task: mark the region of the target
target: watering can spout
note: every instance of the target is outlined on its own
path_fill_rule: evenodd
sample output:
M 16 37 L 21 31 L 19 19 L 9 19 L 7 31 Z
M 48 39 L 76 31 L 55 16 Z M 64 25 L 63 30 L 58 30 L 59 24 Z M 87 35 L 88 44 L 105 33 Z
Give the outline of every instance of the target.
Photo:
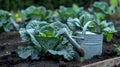
M 62 35 L 67 38 L 72 45 L 74 49 L 79 55 L 79 56 L 84 57 L 84 51 L 80 46 L 72 37 L 71 35 L 70 37 L 70 33 L 69 35 L 66 29 L 67 28 L 62 28 L 59 32 L 58 35 Z

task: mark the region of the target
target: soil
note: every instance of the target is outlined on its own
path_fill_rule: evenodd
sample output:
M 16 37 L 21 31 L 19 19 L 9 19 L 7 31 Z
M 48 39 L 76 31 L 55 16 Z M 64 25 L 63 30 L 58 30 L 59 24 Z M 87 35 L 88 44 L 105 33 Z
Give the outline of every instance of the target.
M 111 58 L 116 57 L 118 56 L 116 50 L 115 52 L 115 47 L 112 45 L 115 43 L 119 44 L 120 42 L 120 31 L 118 31 L 118 32 L 114 34 L 113 39 L 112 41 L 108 43 L 109 42 L 104 41 L 103 46 L 103 54 L 100 56 L 95 56 L 92 58 L 88 60 L 86 60 L 82 62 L 76 61 L 78 60 L 66 61 L 59 61 L 52 59 L 49 57 L 42 57 L 42 58 L 38 60 L 22 59 L 18 57 L 17 52 L 17 48 L 19 45 L 26 46 L 26 45 L 20 38 L 18 33 L 17 32 L 5 33 L 1 33 L 0 36 L 0 67 L 79 67 L 83 65 L 90 64 L 95 62 L 100 61 Z M 120 65 L 116 66 L 118 65 L 114 66 L 115 67 L 120 67 Z

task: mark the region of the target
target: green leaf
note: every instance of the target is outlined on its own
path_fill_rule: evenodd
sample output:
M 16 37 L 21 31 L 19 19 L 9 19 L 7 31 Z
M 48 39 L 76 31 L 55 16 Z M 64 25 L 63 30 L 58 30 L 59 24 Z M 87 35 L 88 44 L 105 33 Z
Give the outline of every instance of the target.
M 60 19 L 62 22 L 66 22 L 69 17 L 73 17 L 72 18 L 76 16 L 76 13 L 73 8 L 67 8 L 63 6 L 60 6 L 59 10 L 58 11 Z
M 52 24 L 49 25 L 54 26 L 55 31 L 58 33 L 58 31 L 62 28 L 66 28 L 68 32 L 68 33 L 72 35 L 72 33 L 70 29 L 69 29 L 67 25 L 60 22 L 56 22 Z
M 35 34 L 34 29 L 29 29 L 27 30 L 26 30 L 28 34 L 29 35 L 31 40 L 34 45 L 36 45 L 41 51 L 41 46 L 35 38 L 34 36 Z
M 99 13 L 98 14 L 100 13 L 103 14 L 105 18 L 104 19 L 108 17 L 109 17 L 113 14 L 115 13 L 115 9 L 111 6 L 110 6 L 105 2 L 94 2 L 89 9 L 89 11 L 95 14 Z M 102 20 L 103 20 L 103 19 L 99 19 Z M 101 8 L 101 6 L 102 6 L 102 7 Z
M 100 27 L 103 33 L 105 39 L 109 42 L 112 40 L 113 34 L 114 33 L 116 32 L 115 28 L 113 23 L 111 22 L 102 21 L 100 25 Z
M 116 49 L 118 55 L 120 55 L 120 46 L 117 46 Z
M 59 22 L 55 22 L 48 25 L 46 25 L 40 28 L 42 29 L 38 30 L 41 32 L 47 31 L 46 30 L 51 32 L 56 35 L 61 28 L 66 28 L 68 31 L 70 35 L 71 33 L 71 32 L 69 28 L 68 29 L 67 25 L 62 23 L 58 21 Z
M 114 8 L 117 7 L 118 3 L 118 0 L 110 0 L 110 3 Z
M 49 53 L 55 56 L 63 56 L 64 58 L 64 59 L 68 60 L 72 60 L 74 57 L 74 52 L 71 47 L 70 45 L 68 46 L 64 49 L 58 51 L 54 50 L 48 50 Z
M 43 37 L 55 37 L 55 34 L 54 34 L 47 30 L 46 30 L 43 32 L 41 33 L 45 35 L 44 36 L 40 35 Z
M 101 25 L 105 28 L 106 26 L 107 28 L 109 24 L 105 21 L 101 21 Z
M 27 33 L 27 32 L 25 28 L 20 28 L 19 32 L 20 36 L 23 41 L 28 43 L 29 45 L 31 43 L 30 38 Z
M 42 6 L 39 7 L 31 6 L 26 9 L 21 12 L 26 15 L 27 19 L 34 20 L 43 20 L 41 21 L 45 20 L 50 21 L 52 17 L 53 12 L 50 10 L 46 10 L 46 8 Z
M 19 57 L 24 58 L 22 59 L 27 59 L 30 55 L 31 57 L 32 51 L 32 47 L 29 47 L 25 48 L 20 46 L 19 48 L 18 46 L 18 53 Z
M 10 19 L 9 21 L 11 15 L 12 14 L 8 12 L 3 10 L 0 10 L 0 27 L 3 28 L 4 31 L 7 32 L 11 32 L 9 31 L 13 30 L 14 26 L 13 23 L 10 23 Z
M 25 14 L 30 14 L 37 8 L 35 6 L 32 6 L 28 7 L 25 11 L 24 10 Z
M 108 9 L 108 11 L 106 13 L 110 15 L 114 14 L 115 12 L 115 10 L 111 5 Z
M 80 15 L 79 20 L 81 24 L 82 28 L 88 21 L 92 21 L 96 19 L 94 16 L 89 13 L 85 11 L 83 11 L 78 15 Z
M 98 16 L 96 17 L 100 19 L 100 20 L 104 20 L 105 19 L 105 15 L 102 13 L 97 13 L 94 15 Z
M 46 20 L 50 21 L 50 19 L 54 18 L 52 17 L 53 13 L 51 10 L 47 10 L 46 15 Z
M 117 7 L 117 11 L 120 15 L 120 7 Z
M 69 28 L 73 31 L 76 31 L 80 29 L 81 28 L 81 24 L 78 18 L 73 18 L 75 19 L 70 18 L 67 20 L 67 24 Z
M 31 58 L 32 60 L 41 58 L 39 56 L 39 51 L 34 49 L 32 52 Z
M 7 23 L 3 25 L 4 31 L 6 32 L 10 32 L 13 28 L 13 27 L 12 23 Z
M 0 27 L 2 27 L 4 23 L 7 23 L 6 17 L 1 17 L 0 20 Z
M 34 49 L 34 48 L 30 46 L 26 47 L 19 46 L 18 49 L 18 53 L 19 57 L 23 58 L 21 59 L 26 59 L 31 56 L 31 59 L 35 60 L 33 59 L 39 59 L 38 54 L 39 56 L 39 52 Z
M 42 47 L 42 49 L 46 51 L 47 50 L 51 49 L 55 49 L 55 48 L 58 44 L 60 40 L 59 38 L 55 37 L 47 37 L 49 36 L 44 37 L 38 36 L 36 35 L 35 37 L 36 39 Z
M 107 41 L 110 42 L 113 36 L 112 34 L 107 34 Z
M 14 27 L 18 30 L 19 30 L 19 23 L 18 25 L 12 17 L 11 19 L 10 17 L 9 22 L 13 24 Z
M 54 26 L 48 25 L 44 25 L 46 26 L 41 27 L 39 31 L 43 33 L 44 32 L 49 31 L 47 32 L 52 32 L 54 34 L 57 32 L 54 30 Z
M 27 24 L 26 29 L 38 29 L 48 24 L 47 22 L 43 21 L 32 20 Z
M 8 11 L 0 10 L 0 17 L 1 15 L 4 16 L 9 14 L 9 12 Z
M 75 4 L 73 4 L 72 7 L 75 12 L 77 12 L 79 9 L 79 7 Z

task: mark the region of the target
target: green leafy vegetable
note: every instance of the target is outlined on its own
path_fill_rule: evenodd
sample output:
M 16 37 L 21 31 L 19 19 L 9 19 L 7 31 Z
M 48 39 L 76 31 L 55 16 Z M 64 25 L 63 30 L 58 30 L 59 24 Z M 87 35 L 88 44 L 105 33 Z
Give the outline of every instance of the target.
M 65 23 L 69 17 L 73 18 L 78 17 L 78 15 L 83 9 L 81 6 L 80 9 L 77 5 L 73 4 L 73 6 L 68 8 L 64 7 L 65 6 L 60 6 L 59 10 L 58 11 L 58 15 L 56 16 L 59 21 L 60 19 L 60 21 Z
M 119 44 L 113 44 L 115 48 L 115 50 L 117 53 L 117 55 L 120 55 L 120 48 Z
M 67 20 L 67 24 L 71 30 L 75 32 L 76 31 L 82 31 L 83 28 L 85 24 L 89 21 L 96 21 L 96 17 L 95 19 L 94 15 L 92 15 L 87 12 L 83 11 L 83 13 L 82 11 L 79 18 L 76 18 L 72 19 L 74 18 L 70 18 Z M 92 23 L 88 26 L 89 31 L 91 31 L 95 29 L 95 25 L 96 24 Z
M 110 22 L 102 21 L 100 25 L 100 27 L 102 31 L 104 36 L 108 42 L 111 41 L 112 37 L 113 37 L 113 33 L 117 32 L 116 31 L 112 22 Z
M 42 6 L 39 7 L 31 6 L 29 7 L 24 10 L 22 10 L 22 13 L 25 14 L 26 18 L 32 20 L 39 20 L 44 21 L 42 20 L 46 21 L 44 20 L 49 21 L 50 21 L 52 17 L 52 13 L 53 14 L 51 10 L 46 10 L 46 8 Z
M 17 31 L 19 29 L 19 25 L 14 21 L 14 19 L 11 17 L 11 13 L 8 12 L 3 10 L 0 10 L 0 29 L 2 29 L 0 30 L 2 33 L 4 30 L 5 32 L 9 32 L 14 29 L 14 26 Z M 1 30 L 2 30 L 2 31 Z
M 72 31 L 76 31 L 80 29 L 81 28 L 81 24 L 78 18 L 76 18 L 72 19 L 74 18 L 68 18 L 67 23 L 68 26 Z
M 71 54 L 71 51 L 73 51 L 72 47 L 69 47 L 69 49 L 72 49 L 68 51 L 68 44 L 67 46 L 68 41 L 64 39 L 65 38 L 59 36 L 59 37 L 57 36 L 58 32 L 61 28 L 65 28 L 64 27 L 68 29 L 68 30 L 71 35 L 71 32 L 68 27 L 64 24 L 60 22 L 56 22 L 49 24 L 45 22 L 38 21 L 32 20 L 34 21 L 30 21 L 26 27 L 27 28 L 21 28 L 19 32 L 22 39 L 23 40 L 28 43 L 28 45 L 32 47 L 33 48 L 28 49 L 28 47 L 23 47 L 18 48 L 18 53 L 20 57 L 25 59 L 29 57 L 30 55 L 32 59 L 36 59 L 38 56 L 38 55 L 43 56 L 47 55 L 46 56 L 50 54 L 51 55 L 55 55 L 53 56 L 58 57 L 58 55 L 62 58 L 68 60 L 70 60 L 74 58 L 73 54 Z M 57 55 L 52 53 L 56 52 L 58 51 L 58 54 Z M 34 53 L 32 53 L 34 50 L 36 53 L 32 54 Z M 65 49 L 63 51 L 63 48 L 67 48 Z M 63 42 L 64 40 L 64 44 Z M 31 52 L 29 51 L 33 51 Z M 38 51 L 37 53 L 36 51 Z M 60 59 L 59 57 L 58 59 Z M 25 53 L 22 53 L 23 52 Z
M 109 5 L 105 2 L 94 2 L 89 9 L 89 11 L 93 13 L 101 20 L 106 20 L 104 19 L 110 16 L 114 13 L 115 13 L 115 11 L 113 7 L 111 6 L 107 6 Z M 102 6 L 102 7 L 101 8 L 101 6 Z

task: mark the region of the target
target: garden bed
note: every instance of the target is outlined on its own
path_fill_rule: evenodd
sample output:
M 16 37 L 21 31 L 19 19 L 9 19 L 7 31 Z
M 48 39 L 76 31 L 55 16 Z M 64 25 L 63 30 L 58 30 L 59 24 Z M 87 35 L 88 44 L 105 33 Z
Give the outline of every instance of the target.
M 110 43 L 104 42 L 103 47 L 103 54 L 100 56 L 96 56 L 91 59 L 87 60 L 86 60 L 83 62 L 81 62 L 74 60 L 67 62 L 69 61 L 60 61 L 52 59 L 49 57 L 42 57 L 41 59 L 37 60 L 30 60 L 30 58 L 26 60 L 19 58 L 17 54 L 17 48 L 19 45 L 26 46 L 25 44 L 20 38 L 18 34 L 19 33 L 13 32 L 9 33 L 1 33 L 0 36 L 0 66 L 3 67 L 59 67 L 57 66 L 66 67 L 79 67 L 81 66 L 86 67 L 88 66 L 83 66 L 89 64 L 93 65 L 97 64 L 99 65 L 101 63 L 101 65 L 103 65 L 102 63 L 107 63 L 107 62 L 106 58 L 107 59 L 118 57 L 119 58 L 116 51 L 115 50 L 114 46 L 112 45 L 115 43 L 120 43 L 119 41 L 120 34 L 119 34 L 120 32 L 115 33 L 113 39 Z M 120 67 L 118 66 L 113 66 L 116 67 Z M 106 61 L 106 62 L 104 61 L 105 59 Z M 100 62 L 98 62 L 99 60 Z M 90 67 L 89 65 L 88 67 Z M 98 63 L 95 63 L 96 62 Z

